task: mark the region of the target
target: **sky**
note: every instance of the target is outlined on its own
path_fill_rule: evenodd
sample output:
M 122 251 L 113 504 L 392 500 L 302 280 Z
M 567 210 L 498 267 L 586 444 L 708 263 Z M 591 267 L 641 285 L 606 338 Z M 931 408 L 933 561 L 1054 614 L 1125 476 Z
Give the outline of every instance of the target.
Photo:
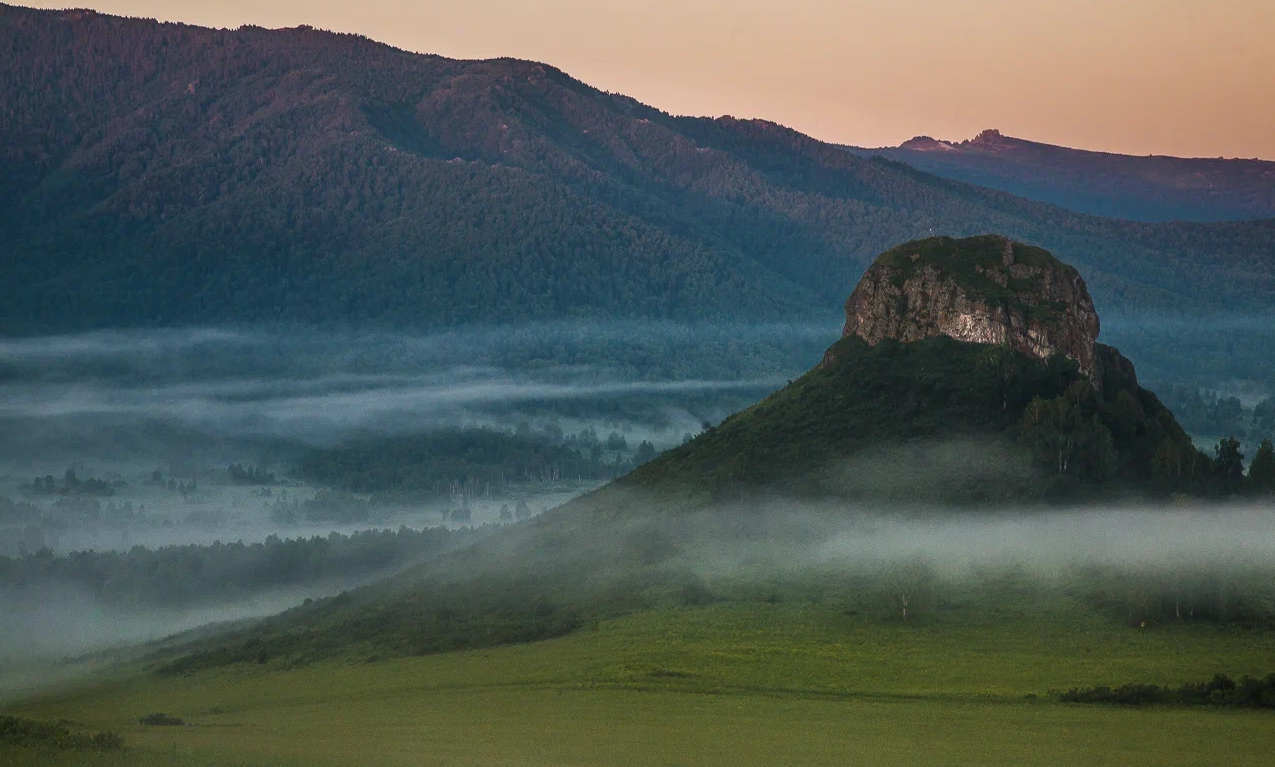
M 200 0 L 89 0 L 88 5 L 103 12 L 223 27 L 301 25 L 357 33 L 406 49 L 460 58 L 516 57 L 549 63 L 598 88 L 623 93 L 675 114 L 749 116 L 773 120 L 825 140 L 862 146 L 890 146 L 920 134 L 955 141 L 994 127 L 1009 135 L 1068 146 L 1125 153 L 1275 158 L 1275 3 L 1270 0 L 895 0 L 648 0 L 622 3 L 593 0 Z M 37 7 L 63 7 L 80 2 L 34 0 Z

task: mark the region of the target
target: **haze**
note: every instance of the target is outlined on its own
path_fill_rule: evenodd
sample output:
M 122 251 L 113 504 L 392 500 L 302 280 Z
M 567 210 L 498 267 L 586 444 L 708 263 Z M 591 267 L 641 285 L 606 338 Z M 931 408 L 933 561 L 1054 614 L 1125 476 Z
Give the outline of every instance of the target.
M 434 428 L 484 425 L 512 428 L 521 422 L 553 422 L 570 431 L 591 426 L 619 428 L 638 441 L 649 438 L 666 448 L 707 420 L 717 421 L 765 395 L 812 365 L 834 330 L 829 324 L 684 326 L 674 323 L 557 323 L 513 329 L 475 329 L 428 334 L 267 332 L 233 329 L 109 332 L 0 341 L 0 425 L 13 439 L 0 447 L 0 459 L 18 459 L 29 470 L 54 471 L 70 461 L 169 456 L 176 450 L 209 458 L 208 447 L 228 439 L 237 446 L 217 460 L 240 459 L 247 445 L 262 440 L 330 444 L 363 432 L 415 432 Z M 731 361 L 710 368 L 679 365 L 675 359 L 699 359 L 708 354 Z M 622 401 L 629 417 L 617 416 L 613 407 Z M 613 403 L 595 413 L 592 403 Z
M 518 538 L 467 562 L 472 578 L 492 569 L 517 577 L 552 580 L 556 572 L 596 559 L 611 558 L 605 577 L 610 582 L 641 581 L 643 570 L 688 575 L 717 593 L 809 583 L 843 584 L 846 593 L 829 597 L 871 603 L 884 596 L 879 612 L 891 611 L 891 594 L 901 576 L 918 580 L 905 588 L 939 592 L 948 600 L 959 592 L 985 590 L 1010 577 L 1042 601 L 1101 587 L 1115 600 L 1141 600 L 1161 587 L 1182 595 L 1222 582 L 1242 600 L 1267 605 L 1272 598 L 1270 574 L 1275 565 L 1275 513 L 1263 506 L 1149 508 L 1121 507 L 1016 511 L 952 516 L 948 509 L 859 507 L 832 508 L 820 504 L 776 503 L 761 509 L 720 508 L 688 517 L 660 516 L 601 525 L 591 533 L 589 550 L 555 554 L 537 550 Z M 47 661 L 169 636 L 215 622 L 263 617 L 295 605 L 303 598 L 330 595 L 377 580 L 367 577 L 266 590 L 222 604 L 214 598 L 182 608 L 148 609 L 108 603 L 83 587 L 52 579 L 36 584 L 0 584 L 0 611 L 19 618 L 0 627 L 0 699 L 41 683 Z M 92 669 L 67 658 L 59 673 L 69 676 Z M 645 564 L 633 564 L 634 547 L 651 559 Z M 462 562 L 449 559 L 447 570 L 455 578 Z M 587 592 L 594 584 L 567 590 Z

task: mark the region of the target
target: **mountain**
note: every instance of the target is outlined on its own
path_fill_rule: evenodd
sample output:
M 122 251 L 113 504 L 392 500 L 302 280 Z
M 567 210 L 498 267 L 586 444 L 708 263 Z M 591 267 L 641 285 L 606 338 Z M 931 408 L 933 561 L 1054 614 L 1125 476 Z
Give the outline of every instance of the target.
M 1068 148 L 1006 136 L 995 130 L 987 130 L 970 140 L 948 142 L 921 135 L 893 148 L 851 148 L 857 155 L 886 157 L 939 176 L 999 190 L 1087 214 L 1148 222 L 1179 220 L 1202 222 L 1275 218 L 1275 162 L 1255 159 L 1183 158 L 1164 156 L 1133 156 Z
M 954 241 L 946 237 L 901 245 L 880 256 L 868 270 L 846 303 L 846 322 L 842 337 L 857 336 L 872 344 L 888 339 L 907 343 L 940 335 L 968 342 L 1006 346 L 1021 353 L 1044 360 L 1057 351 L 1072 359 L 1091 382 L 1101 386 L 1101 374 L 1094 349 L 1101 325 L 1086 285 L 1075 269 L 1053 258 L 1049 252 L 993 236 Z
M 515 60 L 460 61 L 396 50 L 364 38 L 303 28 L 215 30 L 79 11 L 39 11 L 0 5 L 0 177 L 0 240 L 6 244 L 6 278 L 0 285 L 0 329 L 16 332 L 219 323 L 389 324 L 416 328 L 557 318 L 789 319 L 833 313 L 875 255 L 895 243 L 932 233 L 965 236 L 993 230 L 1049 249 L 1078 268 L 1103 312 L 1269 311 L 1275 291 L 1275 222 L 1149 225 L 1105 220 L 935 177 L 892 161 L 864 158 L 767 121 L 678 117 L 588 86 L 547 65 Z
M 688 443 L 635 470 L 618 484 L 683 494 L 691 505 L 726 498 L 754 498 L 776 492 L 804 497 L 962 505 L 1135 493 L 1212 492 L 1212 464 L 1153 393 L 1139 386 L 1134 366 L 1114 348 L 1095 342 L 1100 324 L 1082 278 L 1047 252 L 996 235 L 963 239 L 935 238 L 900 245 L 880 255 L 847 301 L 845 330 L 817 367 L 787 387 Z
M 899 245 L 880 256 L 847 304 L 847 328 L 817 367 L 771 396 L 621 478 L 534 519 L 498 531 L 466 549 L 352 594 L 295 609 L 253 628 L 158 658 L 163 674 L 282 658 L 290 665 L 339 654 L 421 654 L 550 638 L 574 631 L 590 621 L 662 605 L 701 605 L 716 599 L 699 575 L 717 557 L 779 539 L 805 557 L 828 531 L 821 524 L 921 514 L 934 521 L 965 511 L 1025 507 L 1044 513 L 1050 500 L 1106 500 L 1172 492 L 1217 493 L 1213 462 L 1198 450 L 1153 393 L 1139 386 L 1133 366 L 1114 349 L 1091 340 L 1096 323 L 1083 280 L 1049 253 L 996 235 L 964 239 L 936 238 Z M 888 333 L 861 321 L 863 316 L 887 316 L 896 313 Z M 1071 339 L 1071 345 L 1020 345 L 1025 338 Z M 962 325 L 947 322 L 952 307 L 966 318 Z M 1093 380 L 1080 370 L 1087 360 L 1095 366 Z M 897 290 L 881 290 L 882 278 Z

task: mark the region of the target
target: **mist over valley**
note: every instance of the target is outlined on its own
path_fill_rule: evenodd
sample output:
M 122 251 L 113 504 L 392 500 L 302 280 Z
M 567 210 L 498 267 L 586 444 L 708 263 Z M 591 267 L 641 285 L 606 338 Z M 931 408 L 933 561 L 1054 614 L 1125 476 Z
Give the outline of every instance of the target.
M 0 7 L 0 615 L 0 763 L 17 767 L 344 765 L 921 764 L 1267 765 L 1275 706 L 1275 228 L 1270 161 L 1118 156 L 984 133 L 961 144 L 919 137 L 893 150 L 854 150 L 761 118 L 676 115 L 533 60 L 449 58 L 310 27 L 217 29 L 81 10 Z M 882 87 L 892 92 L 908 67 L 935 72 L 934 51 L 886 25 L 835 29 L 839 12 L 785 7 L 741 72 L 759 89 L 778 76 L 769 46 L 796 29 L 891 46 Z M 1028 115 L 1010 81 L 1040 76 L 1003 33 L 979 82 L 1003 91 L 979 113 Z M 944 40 L 1037 13 L 956 7 L 904 13 L 908 31 L 941 22 Z M 943 99 L 905 97 L 940 128 L 980 56 L 944 59 Z M 753 6 L 708 9 L 639 10 L 689 31 L 704 11 L 741 46 Z M 1035 49 L 1057 52 L 1073 8 L 1031 28 Z M 1177 43 L 1173 63 L 1139 58 L 1148 70 L 1215 73 Z M 545 44 L 559 45 L 602 18 L 582 6 Z M 433 8 L 429 29 L 443 36 L 478 6 Z M 785 100 L 817 93 L 824 62 L 782 87 Z M 485 33 L 527 10 L 494 4 L 471 26 Z M 417 10 L 372 4 L 357 15 L 409 25 Z M 1227 49 L 1262 38 L 1252 13 Z M 1158 10 L 1157 24 L 1187 19 L 1178 8 Z M 687 73 L 651 69 L 671 84 Z

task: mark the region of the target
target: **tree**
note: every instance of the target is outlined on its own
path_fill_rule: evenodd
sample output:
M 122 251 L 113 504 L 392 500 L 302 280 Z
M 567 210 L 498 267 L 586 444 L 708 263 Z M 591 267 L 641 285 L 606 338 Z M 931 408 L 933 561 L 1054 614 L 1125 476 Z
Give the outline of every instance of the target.
M 639 446 L 636 457 L 636 462 L 639 466 L 652 460 L 656 457 L 656 450 L 653 444 L 649 441 L 643 440 Z
M 981 365 L 986 373 L 992 378 L 1002 405 L 1002 410 L 1007 410 L 1009 400 L 1020 373 L 1018 357 L 1011 349 L 1005 346 L 996 345 L 988 348 L 981 361 Z
M 1249 469 L 1248 480 L 1249 486 L 1256 492 L 1262 494 L 1275 494 L 1275 446 L 1269 438 L 1263 440 L 1259 446 Z
M 1209 457 L 1194 447 L 1190 437 L 1184 434 L 1180 440 L 1166 434 L 1152 458 L 1151 465 L 1153 476 L 1161 491 L 1183 493 L 1201 490 L 1200 483 L 1212 474 L 1212 462 Z
M 900 613 L 902 620 L 906 623 L 915 613 L 919 603 L 930 588 L 934 580 L 934 571 L 930 564 L 919 555 L 897 559 L 885 571 L 884 585 L 895 607 Z
M 1253 416 L 1254 422 L 1257 428 L 1265 432 L 1275 432 L 1275 398 L 1268 397 L 1264 399 L 1255 406 Z
M 1219 490 L 1226 494 L 1233 494 L 1237 492 L 1243 487 L 1244 479 L 1244 473 L 1243 454 L 1240 450 L 1240 444 L 1236 438 L 1232 436 L 1219 442 L 1215 449 L 1216 456 L 1214 464 L 1214 473 L 1218 483 Z
M 1116 454 L 1111 430 L 1097 417 L 1095 393 L 1088 381 L 1080 381 L 1071 385 L 1064 394 L 1051 400 L 1035 397 L 1025 410 L 1022 426 L 1024 438 L 1032 452 L 1034 461 L 1058 476 L 1071 476 L 1095 482 L 1104 481 L 1115 471 Z

